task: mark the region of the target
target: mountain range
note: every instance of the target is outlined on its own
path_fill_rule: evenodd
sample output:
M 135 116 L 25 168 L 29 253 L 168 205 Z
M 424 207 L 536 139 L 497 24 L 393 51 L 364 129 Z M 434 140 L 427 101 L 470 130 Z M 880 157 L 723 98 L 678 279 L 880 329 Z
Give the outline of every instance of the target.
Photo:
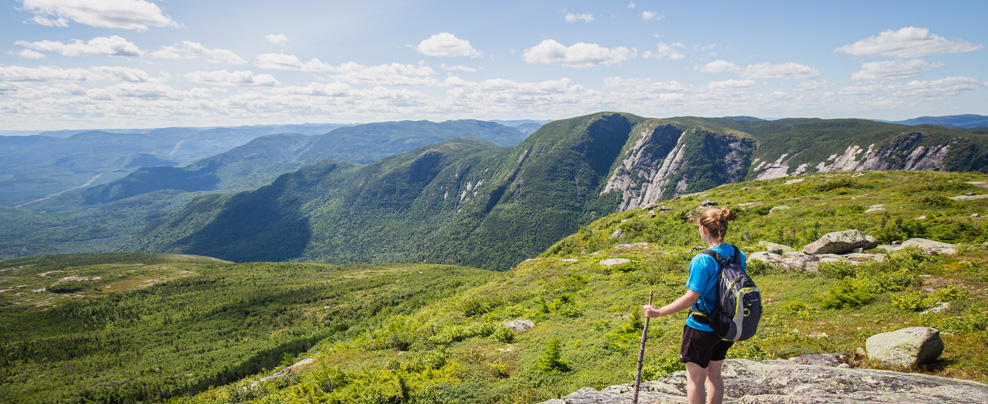
M 149 251 L 196 253 L 235 261 L 296 260 L 336 263 L 375 262 L 446 262 L 502 271 L 539 252 L 598 217 L 730 183 L 818 172 L 896 170 L 988 171 L 988 135 L 933 126 L 914 127 L 863 120 L 786 119 L 773 121 L 725 118 L 646 118 L 624 113 L 606 112 L 547 123 L 517 147 L 501 147 L 476 139 L 456 139 L 420 148 L 363 166 L 327 159 L 285 175 L 258 190 L 234 195 L 209 195 L 198 198 L 177 213 L 153 221 L 128 248 Z

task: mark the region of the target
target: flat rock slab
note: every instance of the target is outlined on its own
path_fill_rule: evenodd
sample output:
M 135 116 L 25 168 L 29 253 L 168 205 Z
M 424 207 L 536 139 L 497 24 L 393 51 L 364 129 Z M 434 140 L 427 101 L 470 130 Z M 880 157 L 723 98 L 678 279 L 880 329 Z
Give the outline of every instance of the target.
M 615 266 L 627 264 L 631 262 L 631 260 L 623 258 L 615 258 L 611 259 L 607 259 L 599 261 L 599 265 L 604 266 Z
M 951 197 L 948 198 L 956 201 L 971 200 L 984 199 L 988 198 L 988 194 L 980 194 L 976 195 L 963 195 Z
M 626 244 L 618 244 L 614 246 L 613 247 L 613 248 L 618 249 L 631 249 L 638 248 L 647 249 L 650 247 L 649 243 L 645 242 L 638 242 L 640 243 Z
M 988 384 L 928 375 L 886 371 L 797 364 L 787 360 L 777 360 L 758 362 L 742 359 L 729 359 L 724 362 L 725 403 L 767 404 L 798 403 L 918 403 L 944 402 L 968 404 L 982 404 L 988 402 Z M 686 403 L 686 378 L 684 370 L 658 380 L 643 382 L 639 394 L 639 404 Z M 560 399 L 547 400 L 541 404 L 626 404 L 631 402 L 633 383 L 607 387 L 601 391 L 585 388 Z
M 888 251 L 895 251 L 907 248 L 912 248 L 919 249 L 927 253 L 933 253 L 947 255 L 956 254 L 956 250 L 959 246 L 958 245 L 920 238 L 912 238 L 898 245 L 883 245 L 881 247 Z

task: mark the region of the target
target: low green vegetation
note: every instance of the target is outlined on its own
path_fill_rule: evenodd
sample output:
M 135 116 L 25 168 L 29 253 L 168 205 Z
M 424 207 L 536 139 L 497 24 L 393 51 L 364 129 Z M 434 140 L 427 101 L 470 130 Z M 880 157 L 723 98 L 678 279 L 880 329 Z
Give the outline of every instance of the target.
M 101 326 L 43 326 L 36 331 L 5 326 L 42 320 L 18 313 L 54 313 L 73 299 L 101 302 L 96 297 L 76 298 L 77 293 L 94 293 L 99 284 L 68 293 L 28 292 L 55 282 L 45 279 L 16 290 L 19 281 L 41 277 L 26 272 L 27 260 L 0 263 L 0 289 L 14 289 L 0 294 L 5 336 L 13 335 L 2 352 L 44 333 L 81 340 L 97 334 L 104 342 L 122 335 L 165 333 L 170 337 L 139 339 L 154 358 L 126 357 L 119 369 L 138 369 L 127 375 L 139 380 L 169 380 L 163 393 L 136 395 L 128 402 L 163 400 L 174 403 L 455 403 L 531 403 L 566 395 L 581 388 L 633 382 L 643 322 L 640 308 L 652 290 L 656 304 L 666 304 L 684 293 L 688 263 L 700 241 L 687 215 L 706 200 L 738 210 L 727 239 L 752 255 L 763 239 L 799 248 L 831 231 L 855 228 L 871 234 L 921 217 L 923 237 L 960 244 L 956 255 L 939 256 L 908 250 L 884 253 L 881 263 L 821 265 L 817 273 L 787 269 L 752 261 L 748 267 L 763 294 L 766 309 L 757 336 L 730 349 L 729 357 L 762 360 L 818 353 L 850 352 L 852 367 L 888 368 L 854 353 L 870 335 L 915 325 L 939 328 L 947 349 L 936 363 L 901 370 L 988 382 L 988 354 L 982 347 L 988 336 L 988 249 L 983 215 L 988 211 L 988 199 L 961 200 L 946 210 L 920 202 L 922 197 L 980 193 L 986 177 L 980 174 L 884 172 L 880 173 L 822 175 L 735 184 L 665 202 L 665 207 L 616 213 L 593 222 L 540 255 L 501 274 L 431 266 L 337 267 L 303 264 L 147 263 L 139 268 L 175 267 L 178 271 L 147 276 L 170 279 L 154 286 L 109 294 L 122 302 L 141 301 L 151 305 L 140 316 L 118 314 L 113 322 L 86 320 Z M 2 362 L 0 396 L 15 402 L 81 401 L 79 391 L 87 391 L 67 373 L 44 373 L 71 364 L 76 371 L 124 353 L 106 344 L 62 356 L 31 354 Z M 643 370 L 644 379 L 656 379 L 683 369 L 677 358 L 685 314 L 651 320 Z M 234 305 L 198 303 L 189 315 L 159 312 L 169 300 L 197 301 L 208 285 L 229 285 L 220 299 Z M 209 323 L 203 313 L 236 313 L 246 311 L 271 314 L 237 322 L 236 332 L 212 340 L 203 335 L 223 333 L 223 322 Z M 85 379 L 120 398 L 130 385 L 108 372 Z M 94 277 L 80 263 L 31 271 L 65 270 L 58 276 Z M 137 269 L 104 256 L 88 258 L 92 266 Z M 512 331 L 503 322 L 522 319 L 534 322 L 534 328 Z M 605 258 L 629 258 L 630 264 L 612 267 L 599 264 Z M 294 363 L 301 363 L 280 377 L 260 380 Z M 223 373 L 214 367 L 232 365 L 243 372 Z M 942 312 L 923 312 L 941 303 L 949 303 Z M 191 350 L 174 351 L 187 340 Z M 65 384 L 51 383 L 51 377 L 65 378 Z M 885 211 L 865 212 L 882 203 Z M 41 394 L 37 386 L 56 386 Z M 619 228 L 623 238 L 609 238 Z M 166 326 L 153 321 L 178 320 Z M 254 294 L 269 297 L 241 300 Z M 49 298 L 49 306 L 34 307 Z
M 30 403 L 151 402 L 185 394 L 193 394 L 291 363 L 295 357 L 318 343 L 341 340 L 377 327 L 386 319 L 411 312 L 433 301 L 485 280 L 490 273 L 476 269 L 429 265 L 335 267 L 315 264 L 260 263 L 234 264 L 204 257 L 146 254 L 87 254 L 0 261 L 0 323 L 4 326 L 0 346 L 0 401 Z

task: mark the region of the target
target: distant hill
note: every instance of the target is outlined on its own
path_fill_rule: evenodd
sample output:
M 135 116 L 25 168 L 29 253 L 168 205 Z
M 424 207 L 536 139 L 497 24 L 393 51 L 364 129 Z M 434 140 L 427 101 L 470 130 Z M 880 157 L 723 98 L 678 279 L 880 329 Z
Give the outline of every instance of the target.
M 83 191 L 82 196 L 86 204 L 105 203 L 157 190 L 172 189 L 191 192 L 202 191 L 254 189 L 269 183 L 282 174 L 296 170 L 307 164 L 326 159 L 367 164 L 388 156 L 409 151 L 415 148 L 453 138 L 471 136 L 504 146 L 512 146 L 522 141 L 526 136 L 516 129 L 489 122 L 470 120 L 438 122 L 410 121 L 375 123 L 339 128 L 323 135 L 307 136 L 296 134 L 269 135 L 258 138 L 224 153 L 200 160 L 183 168 L 159 167 L 142 168 L 122 179 Z
M 119 179 L 141 167 L 162 166 L 183 166 L 200 159 L 222 153 L 258 137 L 292 129 L 306 132 L 317 131 L 324 133 L 344 125 L 280 125 L 226 128 L 168 128 L 149 130 L 91 131 L 60 131 L 31 136 L 0 136 L 0 152 L 4 156 L 0 161 L 0 206 L 18 206 L 84 185 L 97 185 Z
M 397 155 L 360 168 L 329 161 L 308 166 L 253 192 L 224 197 L 210 196 L 199 198 L 180 212 L 152 224 L 133 247 L 148 251 L 187 252 L 237 261 L 301 259 L 338 263 L 369 262 L 423 262 L 450 263 L 502 270 L 536 253 L 602 215 L 634 208 L 731 183 L 817 172 L 890 170 L 988 171 L 988 138 L 937 127 L 919 128 L 861 120 L 792 119 L 769 121 L 699 118 L 650 119 L 622 113 L 601 113 L 548 123 L 516 147 L 504 148 L 469 139 L 449 141 Z
M 988 127 L 988 116 L 972 114 L 965 114 L 961 115 L 955 115 L 934 117 L 930 116 L 926 116 L 900 121 L 891 122 L 900 124 L 913 126 L 930 124 L 951 127 L 961 127 L 965 128 L 982 127 Z
M 359 125 L 316 136 L 282 134 L 262 136 L 226 152 L 202 159 L 183 167 L 143 167 L 122 178 L 18 209 L 0 207 L 0 257 L 16 257 L 45 254 L 102 251 L 119 251 L 127 241 L 152 220 L 174 212 L 196 197 L 208 192 L 229 193 L 254 189 L 270 183 L 280 175 L 297 170 L 307 164 L 330 158 L 353 161 L 371 162 L 381 158 L 447 139 L 464 136 L 475 136 L 500 145 L 515 145 L 527 136 L 515 129 L 486 121 L 460 120 L 439 123 L 420 121 L 388 122 Z M 172 136 L 185 130 L 181 128 L 164 128 L 149 136 Z M 26 137 L 11 139 L 31 143 L 44 137 Z M 137 159 L 147 162 L 156 156 L 143 154 Z

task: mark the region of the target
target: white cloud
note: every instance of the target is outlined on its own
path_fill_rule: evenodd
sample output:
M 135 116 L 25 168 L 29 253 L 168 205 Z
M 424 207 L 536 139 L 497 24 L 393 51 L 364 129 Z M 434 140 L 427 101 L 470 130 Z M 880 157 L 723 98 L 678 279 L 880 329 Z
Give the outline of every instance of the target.
M 280 91 L 286 94 L 327 97 L 342 97 L 347 95 L 351 92 L 352 88 L 348 85 L 344 83 L 312 83 L 305 87 L 294 86 L 285 88 Z
M 472 67 L 463 65 L 446 66 L 448 65 L 442 63 L 441 67 L 446 70 L 449 71 L 455 71 L 472 72 L 476 72 L 480 69 Z
M 269 42 L 276 45 L 282 45 L 288 42 L 288 38 L 282 34 L 270 34 L 265 36 L 265 39 Z
M 210 49 L 197 42 L 188 41 L 184 41 L 179 44 L 164 47 L 161 49 L 150 54 L 152 57 L 168 59 L 192 59 L 200 57 L 208 57 L 207 62 L 212 63 L 237 65 L 246 64 L 246 60 L 229 50 L 218 48 Z
M 636 4 L 633 2 L 629 2 L 629 5 L 628 3 L 627 8 L 631 9 L 635 9 L 636 8 Z
M 197 83 L 230 86 L 276 86 L 281 83 L 273 76 L 268 74 L 257 74 L 247 71 L 238 71 L 230 72 L 224 69 L 219 71 L 199 71 L 188 73 L 184 76 L 189 80 Z
M 787 79 L 797 78 L 806 79 L 820 76 L 820 72 L 816 69 L 808 66 L 791 62 L 779 64 L 761 63 L 747 66 L 740 74 L 741 77 L 747 79 L 770 79 L 774 78 Z
M 969 91 L 987 88 L 988 84 L 980 79 L 969 77 L 948 77 L 943 79 L 932 81 L 921 81 L 915 80 L 907 83 L 875 84 L 864 86 L 847 87 L 840 90 L 842 95 L 862 96 L 880 100 L 925 98 L 930 99 L 941 99 Z
M 265 54 L 257 56 L 258 66 L 265 69 L 286 70 L 313 72 L 334 71 L 333 67 L 315 58 L 312 59 L 308 62 L 303 63 L 299 58 L 294 55 L 282 54 Z
M 468 40 L 461 39 L 448 32 L 442 32 L 420 42 L 415 48 L 419 52 L 428 56 L 441 57 L 451 57 L 464 56 L 479 57 L 483 53 L 473 48 Z
M 435 71 L 421 63 L 417 65 L 397 63 L 373 66 L 367 66 L 351 62 L 334 67 L 333 71 L 340 73 L 332 77 L 335 80 L 350 83 L 367 83 L 388 86 L 438 86 L 441 82 L 429 76 L 435 75 Z
M 984 49 L 984 45 L 971 43 L 961 39 L 949 40 L 930 33 L 929 29 L 909 26 L 895 31 L 891 30 L 885 31 L 877 35 L 838 48 L 834 51 L 860 57 L 876 57 L 915 58 L 945 54 L 967 52 Z
M 851 75 L 851 79 L 856 80 L 877 80 L 902 79 L 911 77 L 926 73 L 937 67 L 943 67 L 946 65 L 940 62 L 929 63 L 921 59 L 897 59 L 897 60 L 863 63 L 861 70 Z
M 806 80 L 801 82 L 792 88 L 795 90 L 800 91 L 809 91 L 825 89 L 833 87 L 834 83 L 830 82 L 829 80 L 823 79 L 814 79 L 812 80 Z
M 720 90 L 725 89 L 743 89 L 753 87 L 757 84 L 754 80 L 738 80 L 730 79 L 732 80 L 718 81 L 713 81 L 708 83 L 707 86 L 712 89 L 716 89 Z
M 100 81 L 107 80 L 116 81 L 139 82 L 149 81 L 151 77 L 141 69 L 125 67 L 107 66 L 97 66 L 86 69 L 76 68 L 67 69 L 54 66 L 35 67 L 7 66 L 0 65 L 0 82 L 39 82 L 62 81 Z
M 85 43 L 77 39 L 67 44 L 62 42 L 45 40 L 36 42 L 16 41 L 15 44 L 39 51 L 53 51 L 65 56 L 77 56 L 83 54 L 104 54 L 112 56 L 135 57 L 140 57 L 145 53 L 134 44 L 119 36 L 114 35 L 110 37 L 97 37 Z
M 151 27 L 181 26 L 163 13 L 156 4 L 142 0 L 23 0 L 23 9 L 35 14 L 34 21 L 42 25 L 63 27 L 67 26 L 69 20 L 82 24 L 102 28 L 125 29 L 141 31 L 147 30 Z
M 28 49 L 24 49 L 17 55 L 23 58 L 35 60 L 43 59 L 46 57 L 44 54 Z
M 568 47 L 553 40 L 548 39 L 533 47 L 525 50 L 523 57 L 524 62 L 536 64 L 558 64 L 570 67 L 589 67 L 622 63 L 626 60 L 635 56 L 636 52 L 623 47 L 611 48 L 602 47 L 596 44 L 591 44 L 580 42 Z
M 641 14 L 641 18 L 646 21 L 650 21 L 653 20 L 658 21 L 664 19 L 664 15 L 659 15 L 658 13 L 650 11 L 642 11 Z
M 820 76 L 820 73 L 817 69 L 804 65 L 791 62 L 779 64 L 763 63 L 749 65 L 743 68 L 731 62 L 721 60 L 717 60 L 702 66 L 694 66 L 693 70 L 702 73 L 716 73 L 731 72 L 738 73 L 742 79 L 770 79 L 774 78 L 785 79 L 799 78 L 800 79 L 808 79 Z
M 722 60 L 716 60 L 716 61 L 708 63 L 702 66 L 694 66 L 693 70 L 698 72 L 705 73 L 739 72 L 742 69 L 739 66 L 731 62 L 726 61 Z
M 577 21 L 592 22 L 594 18 L 593 15 L 587 13 L 578 15 L 570 13 L 567 13 L 565 17 L 566 22 L 572 23 Z
M 908 97 L 941 98 L 956 95 L 963 92 L 986 88 L 987 83 L 978 78 L 968 77 L 948 77 L 943 79 L 932 81 L 912 81 L 907 83 L 898 89 L 900 95 Z
M 668 60 L 672 61 L 677 60 L 682 60 L 686 56 L 682 53 L 675 49 L 678 48 L 683 48 L 686 46 L 679 42 L 668 44 L 663 42 L 658 44 L 656 52 L 647 51 L 643 53 L 643 58 L 647 59 L 652 58 L 662 60 Z
M 141 69 L 115 66 L 99 66 L 88 69 L 91 71 L 100 74 L 104 77 L 113 80 L 117 80 L 129 82 L 142 82 L 151 81 L 151 76 Z

